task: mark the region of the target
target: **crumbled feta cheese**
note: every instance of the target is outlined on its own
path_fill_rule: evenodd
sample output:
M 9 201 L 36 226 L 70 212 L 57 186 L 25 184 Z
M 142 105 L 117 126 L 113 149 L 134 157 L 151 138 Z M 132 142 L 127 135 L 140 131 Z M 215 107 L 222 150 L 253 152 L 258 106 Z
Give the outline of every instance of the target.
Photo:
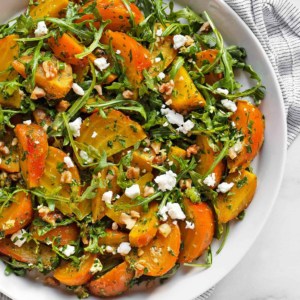
M 33 142 L 36 144 L 40 144 L 40 142 L 38 141 Z
M 58 249 L 66 256 L 69 257 L 75 253 L 75 247 L 71 245 L 67 245 Z
M 45 22 L 43 21 L 41 21 L 37 23 L 37 27 L 35 31 L 34 30 L 35 37 L 40 37 L 45 35 L 48 34 L 48 29 Z
M 230 183 L 224 182 L 220 184 L 219 184 L 217 188 L 217 192 L 226 193 L 230 191 L 234 185 L 234 183 L 232 182 Z
M 24 123 L 22 124 L 29 125 L 33 122 L 31 120 L 27 120 L 22 122 Z
M 72 160 L 69 156 L 65 156 L 64 158 L 64 162 L 67 166 L 69 168 L 73 168 L 74 166 L 74 164 Z
M 120 55 L 121 54 L 121 50 L 117 49 L 119 50 L 116 50 L 116 54 Z
M 216 92 L 221 94 L 228 95 L 229 93 L 230 92 L 226 89 L 218 88 L 217 87 Z
M 97 137 L 98 133 L 94 131 L 92 134 L 91 138 L 93 138 L 93 139 Z
M 168 215 L 174 220 L 176 219 L 180 220 L 184 220 L 186 217 L 179 204 L 178 203 L 174 203 L 168 202 L 166 206 L 167 206 L 168 211 Z
M 126 229 L 131 230 L 134 226 L 136 223 L 136 219 L 135 219 L 129 215 L 125 213 L 121 213 L 120 220 L 121 223 L 126 225 Z
M 82 159 L 83 159 L 84 163 L 84 164 L 88 164 L 93 162 L 93 158 L 89 157 L 89 155 L 84 150 L 80 150 L 79 154 Z
M 222 99 L 224 100 L 221 100 L 222 105 L 227 109 L 230 111 L 234 112 L 238 109 L 237 108 L 236 104 L 232 101 L 227 99 Z
M 213 173 L 209 175 L 203 180 L 203 183 L 210 187 L 213 187 L 215 185 L 216 181 L 216 177 L 215 173 Z
M 111 63 L 108 63 L 106 58 L 104 57 L 100 57 L 102 58 L 98 58 L 94 60 L 94 65 L 101 71 L 102 71 L 108 68 L 110 64 Z
M 73 88 L 74 93 L 80 96 L 83 96 L 84 95 L 84 91 L 81 86 L 80 87 L 77 83 L 73 83 L 72 86 L 72 90 Z
M 118 224 L 115 222 L 113 222 L 112 225 L 112 230 L 114 230 L 114 231 L 118 229 Z
M 164 206 L 160 208 L 158 212 L 158 216 L 159 215 L 161 220 L 163 221 L 167 221 L 168 217 L 167 212 L 168 212 L 168 208 L 165 206 Z
M 117 253 L 121 254 L 123 256 L 127 255 L 131 250 L 131 247 L 129 242 L 122 242 L 117 249 Z
M 103 94 L 102 86 L 100 85 L 95 85 L 94 88 L 98 93 L 101 97 Z
M 163 125 L 163 127 L 168 127 L 169 123 L 167 122 L 166 121 Z
M 78 118 L 74 120 L 75 121 L 69 123 L 69 126 L 72 133 L 74 137 L 79 137 L 80 135 L 80 131 L 82 123 L 82 119 L 83 118 L 79 117 Z
M 174 45 L 173 46 L 175 50 L 176 50 L 184 46 L 187 41 L 187 38 L 185 36 L 181 35 L 175 35 L 173 38 Z
M 236 124 L 233 120 L 231 123 L 231 126 L 234 128 L 236 128 Z
M 133 199 L 140 195 L 140 188 L 138 184 L 135 184 L 130 187 L 125 189 L 125 195 L 129 198 Z
M 94 261 L 94 262 L 90 270 L 91 273 L 94 274 L 98 272 L 101 272 L 103 268 L 103 266 L 101 262 L 97 257 Z
M 143 149 L 143 152 L 149 152 L 150 150 L 150 148 L 146 147 Z
M 161 61 L 161 57 L 156 57 L 155 59 L 155 63 L 157 63 Z
M 157 176 L 154 181 L 158 184 L 158 189 L 164 192 L 168 190 L 172 191 L 171 190 L 176 186 L 176 180 L 177 174 L 170 170 L 165 173 L 165 174 Z
M 242 141 L 238 140 L 235 145 L 230 148 L 229 148 L 228 152 L 228 156 L 232 159 L 235 159 L 240 152 L 242 151 L 243 147 Z
M 193 222 L 187 221 L 186 220 L 186 224 L 185 228 L 188 229 L 194 229 L 195 228 L 195 224 Z
M 156 36 L 161 37 L 163 33 L 163 32 L 162 28 L 159 28 L 156 32 Z
M 18 247 L 21 247 L 26 241 L 26 237 L 24 236 L 27 232 L 23 229 L 20 230 L 12 235 L 11 237 L 11 241 Z
M 162 80 L 167 76 L 162 72 L 161 72 L 156 76 L 161 80 Z
M 107 253 L 113 253 L 115 250 L 115 248 L 111 246 L 107 245 L 105 249 Z
M 112 191 L 109 191 L 105 192 L 102 196 L 102 201 L 103 201 L 108 204 L 111 204 L 112 199 L 113 195 L 113 192 Z
M 186 120 L 188 121 L 184 122 L 182 126 L 178 128 L 178 131 L 183 133 L 186 134 L 192 129 L 193 129 L 195 125 L 191 120 Z
M 180 114 L 175 112 L 175 111 L 168 108 L 162 108 L 161 110 L 161 114 L 165 116 L 167 118 L 168 122 L 174 125 L 181 126 L 182 126 L 184 122 L 184 118 L 183 115 Z

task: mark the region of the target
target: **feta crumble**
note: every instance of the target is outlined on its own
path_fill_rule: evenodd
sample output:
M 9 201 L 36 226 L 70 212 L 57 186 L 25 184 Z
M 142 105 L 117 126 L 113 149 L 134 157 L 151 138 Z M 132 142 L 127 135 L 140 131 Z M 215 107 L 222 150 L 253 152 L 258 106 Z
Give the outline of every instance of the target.
M 230 183 L 224 182 L 220 184 L 219 184 L 217 188 L 217 192 L 224 193 L 226 193 L 230 191 L 234 185 L 234 183 L 232 182 Z
M 195 224 L 193 222 L 187 221 L 186 220 L 186 224 L 185 228 L 188 229 L 194 229 L 195 228 Z
M 29 125 L 33 122 L 31 120 L 27 120 L 22 122 L 24 123 L 22 124 Z
M 80 131 L 82 123 L 82 119 L 83 118 L 79 117 L 78 118 L 74 120 L 75 121 L 69 123 L 69 126 L 72 133 L 74 137 L 79 137 L 80 135 Z
M 158 184 L 158 189 L 164 192 L 168 190 L 170 191 L 176 186 L 176 182 L 177 174 L 170 170 L 165 173 L 165 174 L 157 176 L 154 181 Z
M 45 35 L 48 34 L 48 29 L 45 22 L 43 21 L 41 21 L 37 23 L 37 27 L 35 31 L 34 30 L 35 37 L 40 37 Z
M 117 49 L 119 50 L 116 50 L 116 54 L 120 55 L 121 54 L 121 50 Z
M 12 235 L 11 237 L 11 241 L 18 247 L 21 247 L 26 241 L 26 237 L 24 236 L 27 232 L 23 229 L 20 230 Z
M 73 168 L 74 166 L 74 164 L 72 160 L 69 156 L 65 156 L 64 158 L 64 162 L 67 166 L 69 168 Z
M 134 226 L 136 223 L 136 219 L 135 219 L 131 216 L 125 213 L 121 213 L 120 220 L 121 223 L 126 225 L 126 229 L 131 230 Z
M 216 92 L 221 94 L 228 95 L 229 93 L 230 92 L 226 89 L 218 88 L 217 87 Z
M 103 266 L 101 262 L 97 257 L 94 261 L 94 262 L 90 270 L 91 273 L 94 274 L 98 272 L 101 272 L 103 268 Z
M 180 114 L 169 108 L 162 108 L 161 110 L 161 114 L 165 116 L 167 118 L 168 122 L 174 125 L 181 126 L 184 124 L 184 119 L 183 115 Z
M 243 147 L 242 141 L 238 140 L 235 145 L 230 148 L 229 148 L 228 152 L 228 156 L 232 159 L 235 159 L 240 152 L 242 151 Z
M 102 86 L 100 85 L 95 85 L 94 88 L 101 97 L 103 94 Z
M 112 230 L 114 230 L 114 231 L 118 229 L 118 224 L 115 222 L 113 222 L 112 225 Z
M 163 33 L 163 32 L 162 28 L 159 28 L 156 32 L 156 36 L 161 37 Z
M 121 254 L 123 256 L 127 255 L 131 250 L 131 247 L 129 242 L 122 242 L 117 249 L 117 253 Z
M 222 105 L 228 110 L 234 112 L 237 110 L 237 106 L 236 105 L 233 101 L 226 99 L 222 99 L 224 100 L 221 100 Z
M 187 120 L 187 121 L 183 123 L 183 125 L 178 128 L 178 131 L 183 133 L 186 134 L 193 129 L 195 125 L 191 120 Z
M 69 257 L 75 253 L 75 247 L 71 245 L 67 245 L 58 249 L 66 256 Z
M 161 58 L 160 57 L 156 57 L 155 59 L 155 63 L 157 63 L 161 61 Z
M 173 46 L 175 50 L 176 50 L 184 46 L 187 41 L 187 38 L 185 36 L 181 35 L 175 35 L 173 38 L 174 45 Z
M 167 76 L 162 72 L 161 72 L 156 76 L 161 80 L 162 80 Z
M 216 177 L 215 173 L 213 173 L 209 175 L 203 180 L 203 183 L 210 187 L 213 187 L 215 185 L 216 181 Z
M 84 164 L 88 164 L 93 162 L 93 158 L 89 157 L 89 155 L 84 150 L 80 150 L 79 154 L 82 159 L 83 159 L 84 163 Z
M 94 65 L 101 71 L 102 71 L 108 68 L 110 64 L 111 63 L 108 63 L 106 58 L 104 57 L 100 57 L 102 58 L 96 58 L 98 59 L 94 60 Z
M 112 191 L 109 191 L 105 192 L 102 196 L 102 201 L 103 201 L 108 204 L 111 204 L 112 199 L 113 195 L 113 192 Z
M 169 202 L 168 204 L 167 202 L 168 215 L 172 218 L 170 219 L 176 220 L 176 219 L 180 220 L 184 220 L 186 217 L 179 204 L 177 203 L 173 203 Z
M 128 198 L 133 199 L 139 196 L 140 194 L 140 188 L 138 184 L 135 184 L 130 187 L 125 189 L 125 194 Z
M 84 91 L 77 83 L 73 83 L 72 86 L 72 90 L 73 88 L 74 93 L 80 96 L 83 96 L 84 95 Z
M 92 134 L 91 138 L 93 138 L 93 139 L 97 137 L 98 133 L 94 131 Z

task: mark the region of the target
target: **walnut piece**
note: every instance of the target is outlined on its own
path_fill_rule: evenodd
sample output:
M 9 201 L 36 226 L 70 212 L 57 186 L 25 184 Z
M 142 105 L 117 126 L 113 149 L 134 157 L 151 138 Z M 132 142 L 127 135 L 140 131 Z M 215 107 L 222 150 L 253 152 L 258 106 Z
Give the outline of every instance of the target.
M 33 91 L 30 97 L 31 100 L 36 100 L 46 96 L 46 92 L 41 88 L 37 86 L 36 86 Z
M 198 145 L 194 144 L 195 145 L 192 145 L 188 147 L 186 153 L 187 151 L 187 157 L 189 158 L 193 155 L 197 154 L 200 148 Z
M 52 79 L 53 79 L 57 76 L 58 72 L 58 70 L 56 66 L 52 61 L 48 60 L 49 61 L 45 61 L 42 63 L 42 67 L 45 73 L 46 78 L 51 80 Z

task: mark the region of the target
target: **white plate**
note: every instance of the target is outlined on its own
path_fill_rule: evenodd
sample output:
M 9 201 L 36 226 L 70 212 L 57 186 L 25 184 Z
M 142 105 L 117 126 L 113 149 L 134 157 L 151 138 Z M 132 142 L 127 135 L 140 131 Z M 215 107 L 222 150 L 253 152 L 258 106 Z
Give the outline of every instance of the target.
M 282 97 L 277 80 L 271 65 L 264 51 L 254 35 L 234 11 L 221 0 L 180 0 L 181 4 L 188 5 L 199 13 L 206 9 L 225 38 L 226 44 L 236 44 L 246 48 L 248 55 L 248 60 L 263 78 L 263 82 L 267 89 L 267 94 L 262 106 L 262 110 L 266 118 L 266 139 L 262 150 L 255 163 L 255 170 L 258 176 L 258 188 L 253 202 L 247 210 L 246 217 L 243 221 L 231 227 L 230 234 L 223 250 L 218 256 L 214 256 L 213 266 L 206 270 L 184 268 L 174 277 L 161 286 L 154 288 L 124 295 L 121 299 L 141 299 L 145 300 L 170 299 L 174 300 L 193 299 L 210 288 L 218 282 L 235 267 L 249 249 L 260 232 L 268 217 L 274 204 L 282 179 L 286 153 L 286 122 Z M 4 265 L 0 262 L 0 290 L 15 300 L 30 300 L 34 299 L 49 300 L 76 299 L 75 296 L 63 294 L 57 290 L 28 279 L 14 276 L 5 277 L 4 272 Z M 0 1 L 0 21 L 4 21 L 16 14 L 24 8 L 24 2 L 19 0 Z M 213 253 L 219 246 L 214 242 Z

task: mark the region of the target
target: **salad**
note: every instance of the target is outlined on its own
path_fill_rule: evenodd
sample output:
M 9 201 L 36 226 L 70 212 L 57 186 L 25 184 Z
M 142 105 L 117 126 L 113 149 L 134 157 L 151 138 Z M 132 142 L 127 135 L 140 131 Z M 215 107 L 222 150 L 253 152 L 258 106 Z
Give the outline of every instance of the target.
M 92 1 L 50 0 L 31 0 L 26 12 L 0 27 L 0 185 L 0 257 L 6 265 L 6 274 L 24 275 L 28 272 L 41 272 L 46 284 L 56 287 L 62 285 L 82 299 L 91 295 L 102 297 L 119 295 L 135 285 L 155 279 L 166 279 L 174 275 L 180 266 L 207 268 L 211 266 L 213 257 L 222 250 L 229 232 L 229 223 L 241 220 L 256 191 L 257 179 L 250 165 L 264 142 L 264 118 L 258 107 L 264 96 L 265 90 L 260 77 L 246 61 L 246 51 L 241 46 L 225 46 L 222 36 L 207 13 L 197 14 L 188 7 L 175 11 L 173 2 L 165 3 L 161 0 L 96 0 Z M 245 90 L 235 77 L 236 72 L 246 72 L 254 83 L 251 88 Z M 221 241 L 218 253 L 212 253 L 210 246 L 215 238 Z

